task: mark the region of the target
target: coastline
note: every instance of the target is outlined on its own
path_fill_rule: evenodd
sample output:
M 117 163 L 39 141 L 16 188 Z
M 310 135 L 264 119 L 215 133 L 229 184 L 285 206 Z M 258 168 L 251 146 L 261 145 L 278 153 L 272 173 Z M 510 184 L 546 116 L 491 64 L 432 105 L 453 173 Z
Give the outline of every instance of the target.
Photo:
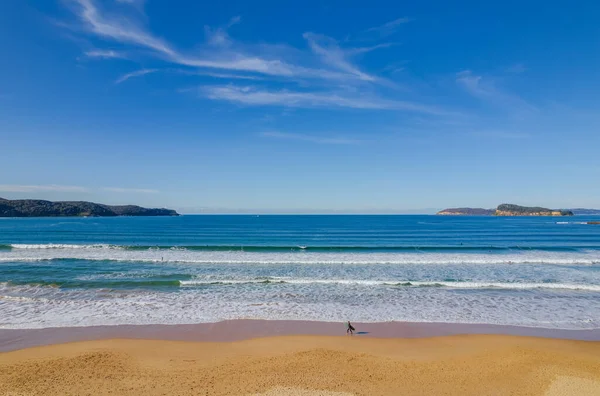
M 148 325 L 118 325 L 75 327 L 56 327 L 37 329 L 0 329 L 0 353 L 36 347 L 77 342 L 120 339 L 193 342 L 234 342 L 260 338 L 288 336 L 345 336 L 345 323 L 312 321 L 239 319 L 208 323 L 167 325 L 152 324 Z M 460 335 L 491 335 L 529 337 L 583 341 L 600 341 L 600 329 L 576 330 L 488 324 L 444 323 L 418 322 L 384 322 L 366 323 L 352 322 L 358 331 L 355 337 L 383 339 L 406 339 L 440 337 Z

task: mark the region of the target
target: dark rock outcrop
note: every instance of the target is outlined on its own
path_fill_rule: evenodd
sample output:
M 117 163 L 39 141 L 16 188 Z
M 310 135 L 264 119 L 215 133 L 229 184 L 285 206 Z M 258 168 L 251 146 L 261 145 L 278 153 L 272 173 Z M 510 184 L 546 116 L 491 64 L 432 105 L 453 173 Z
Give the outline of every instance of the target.
M 42 200 L 8 200 L 0 198 L 0 217 L 86 217 L 84 216 L 99 217 L 132 216 L 179 216 L 176 211 L 162 208 L 158 209 L 152 208 L 145 208 L 133 205 L 119 206 L 112 206 L 83 201 L 59 201 L 55 202 Z

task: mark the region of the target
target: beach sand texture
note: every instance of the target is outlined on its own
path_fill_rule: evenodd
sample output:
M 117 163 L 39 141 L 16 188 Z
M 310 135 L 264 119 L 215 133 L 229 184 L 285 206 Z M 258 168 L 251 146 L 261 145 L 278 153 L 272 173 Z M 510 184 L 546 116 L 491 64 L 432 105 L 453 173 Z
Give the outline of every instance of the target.
M 540 395 L 551 396 L 574 395 L 600 395 L 600 342 L 593 342 L 494 335 L 464 335 L 414 339 L 381 339 L 356 337 L 304 336 L 267 337 L 234 342 L 193 342 L 119 339 L 79 342 L 24 349 L 0 354 L 0 395 L 234 395 L 337 396 L 360 395 Z

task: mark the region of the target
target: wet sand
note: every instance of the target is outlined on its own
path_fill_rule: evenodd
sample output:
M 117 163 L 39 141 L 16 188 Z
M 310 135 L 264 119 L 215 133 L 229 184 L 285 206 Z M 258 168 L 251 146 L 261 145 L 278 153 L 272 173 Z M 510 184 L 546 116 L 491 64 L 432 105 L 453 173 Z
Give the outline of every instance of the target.
M 346 334 L 344 323 L 306 321 L 262 320 L 232 320 L 213 323 L 205 323 L 185 325 L 132 325 L 48 328 L 40 329 L 0 329 L 0 353 L 25 348 L 71 342 L 113 339 L 117 338 L 155 340 L 228 342 L 263 337 L 298 335 L 312 335 L 337 336 Z M 588 330 L 566 330 L 482 324 L 419 323 L 403 322 L 382 322 L 380 323 L 354 323 L 361 338 L 416 338 L 468 334 L 489 334 L 526 336 L 591 341 L 600 341 L 600 329 Z
M 205 342 L 118 339 L 77 342 L 24 349 L 0 354 L 0 395 L 236 395 L 293 396 L 404 395 L 529 395 L 560 396 L 567 395 L 590 396 L 600 394 L 600 342 L 499 335 L 461 335 L 425 338 L 389 338 L 307 335 L 303 336 L 275 336 L 231 342 Z

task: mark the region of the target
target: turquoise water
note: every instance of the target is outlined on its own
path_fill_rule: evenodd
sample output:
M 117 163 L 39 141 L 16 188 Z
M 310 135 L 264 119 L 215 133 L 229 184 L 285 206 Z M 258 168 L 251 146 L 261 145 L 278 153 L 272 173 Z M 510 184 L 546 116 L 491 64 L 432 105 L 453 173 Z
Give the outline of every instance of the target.
M 232 216 L 210 215 L 155 218 L 90 218 L 0 219 L 0 328 L 28 328 L 114 324 L 195 323 L 240 318 L 326 320 L 487 323 L 575 329 L 600 328 L 600 226 L 584 224 L 594 217 L 542 218 L 451 217 L 433 216 Z

